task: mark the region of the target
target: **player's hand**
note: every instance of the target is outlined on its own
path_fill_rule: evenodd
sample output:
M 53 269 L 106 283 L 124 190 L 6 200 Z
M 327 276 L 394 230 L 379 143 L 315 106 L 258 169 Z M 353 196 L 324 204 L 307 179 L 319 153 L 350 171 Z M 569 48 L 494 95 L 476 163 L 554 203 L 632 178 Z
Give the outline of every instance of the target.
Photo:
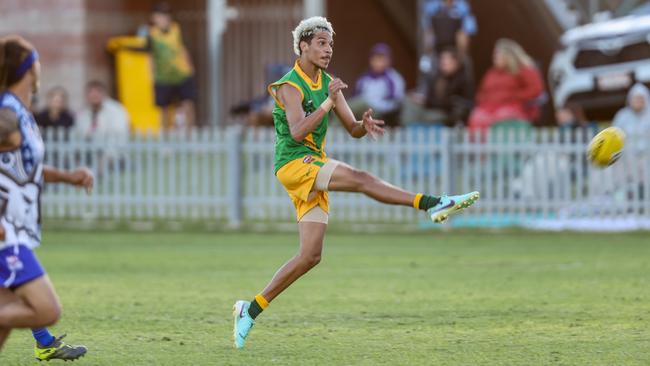
M 85 168 L 76 169 L 69 173 L 69 183 L 77 187 L 84 188 L 89 195 L 91 193 L 94 185 L 94 175 L 89 169 Z
M 337 78 L 335 78 L 330 82 L 329 87 L 329 95 L 332 100 L 336 103 L 339 96 L 342 90 L 348 88 L 348 85 L 344 83 L 341 79 Z
M 372 113 L 373 113 L 372 109 L 368 109 L 363 115 L 362 123 L 364 128 L 371 137 L 376 140 L 379 137 L 384 135 L 385 131 L 384 127 L 385 123 L 383 120 L 379 120 L 372 118 Z

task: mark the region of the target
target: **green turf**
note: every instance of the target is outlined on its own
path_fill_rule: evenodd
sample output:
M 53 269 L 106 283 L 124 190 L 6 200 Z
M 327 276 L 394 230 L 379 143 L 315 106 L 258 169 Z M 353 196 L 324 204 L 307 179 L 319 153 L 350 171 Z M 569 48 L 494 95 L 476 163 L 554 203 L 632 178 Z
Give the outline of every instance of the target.
M 69 333 L 68 340 L 87 344 L 90 354 L 76 365 L 472 365 L 649 365 L 650 357 L 650 242 L 648 234 L 595 235 L 522 233 L 435 233 L 424 235 L 328 235 L 323 263 L 275 301 L 259 318 L 244 350 L 231 349 L 231 306 L 237 298 L 251 299 L 277 269 L 296 249 L 297 235 L 271 234 L 188 234 L 174 233 L 140 234 L 49 232 L 39 254 L 54 281 L 64 304 L 64 316 L 55 331 Z M 0 356 L 0 365 L 32 365 L 32 335 L 23 330 L 14 332 Z

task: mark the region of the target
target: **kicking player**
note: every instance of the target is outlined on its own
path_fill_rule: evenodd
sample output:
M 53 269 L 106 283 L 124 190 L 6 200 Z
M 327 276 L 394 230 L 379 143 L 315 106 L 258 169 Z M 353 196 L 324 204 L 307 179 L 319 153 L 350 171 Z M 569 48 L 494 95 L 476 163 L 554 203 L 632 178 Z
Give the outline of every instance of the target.
M 439 197 L 406 191 L 383 181 L 367 172 L 356 169 L 344 163 L 327 158 L 324 151 L 329 112 L 333 109 L 347 131 L 353 137 L 360 138 L 366 135 L 376 136 L 384 134 L 383 121 L 372 119 L 372 109 L 365 112 L 361 121 L 356 120 L 341 91 L 348 86 L 339 79 L 334 79 L 324 71 L 332 59 L 334 32 L 330 23 L 323 17 L 312 17 L 301 22 L 293 32 L 294 53 L 299 57 L 293 69 L 281 79 L 269 86 L 269 92 L 275 100 L 273 115 L 276 133 L 275 156 L 275 171 L 277 178 L 286 189 L 296 208 L 300 243 L 299 252 L 280 268 L 266 287 L 251 301 L 237 301 L 234 306 L 234 346 L 242 348 L 256 317 L 283 291 L 320 261 L 329 212 L 328 191 L 355 192 L 362 193 L 382 203 L 414 207 L 427 212 L 435 223 L 444 222 L 450 214 L 472 205 L 479 197 L 479 192 L 472 192 L 464 195 Z
M 36 342 L 35 355 L 38 360 L 50 360 L 54 359 L 73 360 L 83 356 L 87 351 L 86 347 L 68 345 L 62 341 L 63 336 L 56 338 L 45 328 L 55 323 L 60 318 L 61 306 L 53 286 L 32 250 L 40 244 L 40 192 L 45 182 L 61 182 L 85 188 L 89 193 L 93 185 L 93 174 L 87 169 L 64 171 L 43 165 L 44 153 L 44 144 L 33 116 L 29 110 L 33 95 L 38 90 L 40 75 L 40 65 L 35 48 L 19 36 L 0 38 L 0 107 L 3 116 L 0 128 L 0 233 L 0 348 L 13 328 L 31 328 Z

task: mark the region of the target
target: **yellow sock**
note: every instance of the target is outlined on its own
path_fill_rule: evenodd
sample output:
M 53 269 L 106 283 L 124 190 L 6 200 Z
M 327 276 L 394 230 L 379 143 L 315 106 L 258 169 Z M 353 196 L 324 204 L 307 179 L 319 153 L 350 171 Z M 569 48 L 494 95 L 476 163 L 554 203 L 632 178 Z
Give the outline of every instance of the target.
M 423 195 L 422 193 L 417 193 L 414 199 L 413 203 L 413 207 L 416 209 L 420 209 L 419 204 L 420 206 L 420 200 L 422 199 Z
M 262 294 L 259 294 L 255 296 L 255 301 L 258 303 L 262 310 L 266 309 L 269 305 L 269 303 L 264 297 Z

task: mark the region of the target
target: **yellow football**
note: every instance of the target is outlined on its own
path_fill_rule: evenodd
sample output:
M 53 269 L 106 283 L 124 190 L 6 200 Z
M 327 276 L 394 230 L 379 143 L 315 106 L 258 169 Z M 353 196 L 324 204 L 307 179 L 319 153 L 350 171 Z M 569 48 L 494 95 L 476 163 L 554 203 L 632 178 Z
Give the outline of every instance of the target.
M 609 166 L 616 162 L 620 157 L 622 153 L 625 141 L 625 133 L 620 129 L 616 127 L 608 127 L 597 134 L 591 141 L 587 150 L 587 156 L 589 161 L 595 166 L 602 168 Z

